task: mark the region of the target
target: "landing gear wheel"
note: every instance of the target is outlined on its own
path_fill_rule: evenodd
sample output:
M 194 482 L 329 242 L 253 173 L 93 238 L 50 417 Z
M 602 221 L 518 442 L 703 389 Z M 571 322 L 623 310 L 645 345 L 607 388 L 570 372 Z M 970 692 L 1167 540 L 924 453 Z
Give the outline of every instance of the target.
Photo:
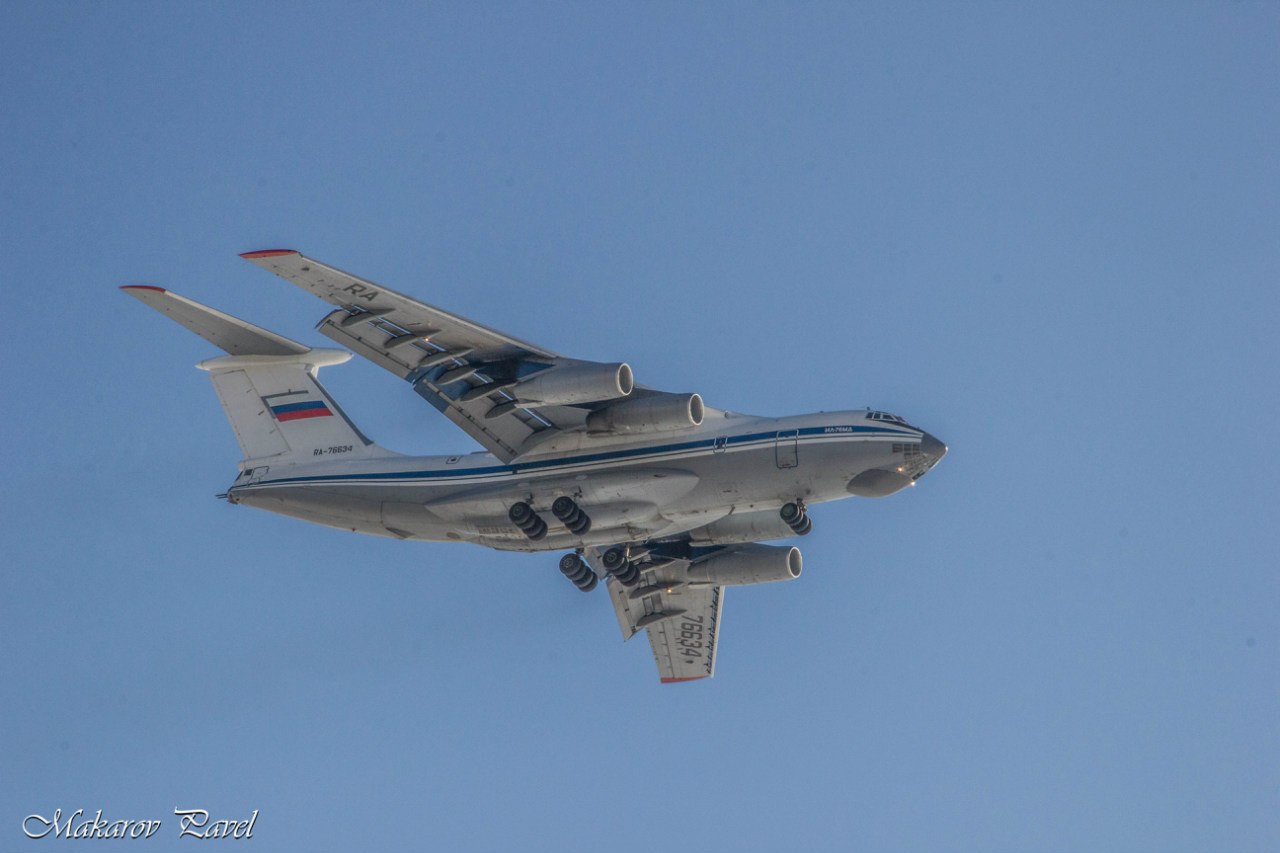
M 568 531 L 577 536 L 585 535 L 591 529 L 591 520 L 572 498 L 561 496 L 553 502 L 551 510 L 553 515 L 564 524 Z
M 510 520 L 531 540 L 536 541 L 544 538 L 547 532 L 547 524 L 532 508 L 528 503 L 522 501 L 514 504 L 510 507 L 508 514 Z
M 534 511 L 528 503 L 522 502 L 517 502 L 510 507 L 508 514 L 510 520 L 518 527 L 524 529 L 535 515 Z
M 598 584 L 598 577 L 586 562 L 576 552 L 562 557 L 559 562 L 559 567 L 562 573 L 583 592 L 588 592 L 594 589 Z
M 552 505 L 552 514 L 563 521 L 573 517 L 579 510 L 577 505 L 573 499 L 566 496 L 562 496 L 555 499 Z
M 779 514 L 783 521 L 798 535 L 807 535 L 812 529 L 812 523 L 803 504 L 798 502 L 787 502 L 781 508 Z
M 634 564 L 628 564 L 625 568 L 618 572 L 613 573 L 619 582 L 628 587 L 634 586 L 639 580 L 640 576 L 640 569 Z
M 612 574 L 616 574 L 620 570 L 627 565 L 628 561 L 626 550 L 620 547 L 615 547 L 607 550 L 602 557 L 602 562 L 605 569 Z

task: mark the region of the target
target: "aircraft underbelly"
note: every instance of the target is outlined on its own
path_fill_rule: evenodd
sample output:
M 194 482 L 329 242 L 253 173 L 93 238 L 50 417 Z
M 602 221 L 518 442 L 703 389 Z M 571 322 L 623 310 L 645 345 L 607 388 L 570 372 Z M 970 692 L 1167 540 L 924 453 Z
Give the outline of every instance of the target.
M 517 501 L 528 501 L 536 509 L 547 507 L 559 496 L 569 495 L 584 507 L 602 508 L 620 505 L 643 504 L 655 507 L 680 500 L 698 485 L 698 476 L 689 470 L 646 466 L 626 469 L 607 469 L 591 472 L 534 476 L 514 474 L 498 482 L 454 490 L 447 494 L 436 493 L 424 495 L 422 502 L 433 513 L 444 519 L 460 521 L 478 517 L 504 519 L 510 506 Z
M 299 486 L 287 489 L 276 489 L 242 493 L 236 497 L 236 503 L 322 525 L 371 535 L 394 536 L 382 523 L 378 503 L 340 490 L 323 490 L 313 487 Z
M 435 541 L 469 541 L 506 550 L 552 550 L 672 535 L 698 528 L 726 515 L 799 498 L 811 504 L 847 497 L 846 485 L 853 475 L 880 462 L 881 446 L 844 443 L 803 444 L 779 457 L 775 446 L 717 453 L 680 460 L 680 468 L 645 465 L 605 467 L 573 473 L 534 473 L 518 471 L 488 478 L 486 483 L 434 483 L 405 477 L 381 482 L 339 483 L 277 487 L 237 494 L 236 502 L 333 527 L 377 535 Z M 593 520 L 592 531 L 584 537 L 568 535 L 549 513 L 550 503 L 561 494 L 574 497 Z M 505 516 L 516 501 L 528 501 L 551 524 L 551 532 L 544 540 L 530 541 Z

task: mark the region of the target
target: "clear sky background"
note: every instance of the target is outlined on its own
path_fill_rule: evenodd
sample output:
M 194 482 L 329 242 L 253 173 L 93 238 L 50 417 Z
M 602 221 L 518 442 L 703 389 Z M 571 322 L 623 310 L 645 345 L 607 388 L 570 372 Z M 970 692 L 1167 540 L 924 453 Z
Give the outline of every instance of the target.
M 1280 850 L 1280 659 L 1276 434 L 1280 245 L 1280 8 L 1275 4 L 475 4 L 7 3 L 0 15 L 0 277 L 5 299 L 0 684 L 0 849 L 44 849 L 19 834 L 22 816 L 61 808 L 167 821 L 147 850 L 179 848 L 174 807 L 199 807 L 232 819 L 260 809 L 252 850 L 1231 850 Z M 199 361 L 217 351 L 115 289 L 126 283 L 160 284 L 315 346 L 322 303 L 235 257 L 244 250 L 290 247 L 543 345 L 584 358 L 629 361 L 644 384 L 702 393 L 711 405 L 762 415 L 872 406 L 902 414 L 948 442 L 951 455 L 916 488 L 881 501 L 853 500 L 817 507 L 799 582 L 728 591 L 716 678 L 661 687 L 645 640 L 623 644 L 605 593 L 579 594 L 556 570 L 556 557 L 358 537 L 215 501 L 234 476 L 238 450 Z M 474 445 L 391 375 L 356 362 L 324 372 L 325 383 L 368 435 L 403 452 L 469 452 Z

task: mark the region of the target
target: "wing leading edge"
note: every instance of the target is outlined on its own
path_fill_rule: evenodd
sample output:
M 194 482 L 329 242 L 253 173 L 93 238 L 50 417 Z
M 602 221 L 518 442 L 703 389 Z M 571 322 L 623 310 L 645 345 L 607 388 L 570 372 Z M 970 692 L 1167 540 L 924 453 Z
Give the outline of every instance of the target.
M 270 250 L 246 253 L 240 256 L 338 307 L 317 325 L 322 334 L 410 383 L 416 392 L 498 458 L 508 461 L 520 454 L 532 437 L 547 430 L 575 426 L 572 412 L 567 422 L 559 423 L 549 412 L 521 406 L 505 389 L 531 373 L 572 362 L 553 352 L 414 299 L 291 250 Z
M 290 250 L 267 250 L 245 253 L 242 257 L 338 307 L 316 326 L 326 336 L 410 383 L 416 392 L 501 460 L 510 461 L 557 432 L 585 428 L 590 415 L 606 410 L 598 427 L 605 430 L 644 424 L 659 415 L 697 425 L 703 417 L 702 401 L 697 395 L 664 393 L 634 385 L 628 365 L 575 360 L 419 301 Z M 616 415 L 619 401 L 636 405 Z

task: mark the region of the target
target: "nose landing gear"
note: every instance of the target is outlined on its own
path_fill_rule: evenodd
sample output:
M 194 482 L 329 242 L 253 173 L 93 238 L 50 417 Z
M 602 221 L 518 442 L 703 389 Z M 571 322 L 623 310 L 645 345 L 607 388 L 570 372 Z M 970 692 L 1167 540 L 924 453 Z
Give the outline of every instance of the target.
M 780 508 L 780 518 L 798 535 L 807 535 L 812 529 L 812 521 L 807 515 L 806 509 L 803 502 L 787 502 Z

